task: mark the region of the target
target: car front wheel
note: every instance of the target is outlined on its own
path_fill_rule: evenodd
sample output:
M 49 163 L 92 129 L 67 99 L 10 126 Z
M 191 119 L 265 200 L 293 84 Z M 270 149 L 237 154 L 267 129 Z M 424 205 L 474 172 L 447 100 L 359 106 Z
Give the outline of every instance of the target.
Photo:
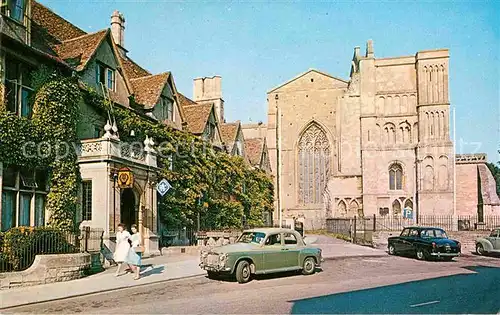
M 428 254 L 426 250 L 422 248 L 417 248 L 416 253 L 417 259 L 420 260 L 426 260 L 428 256 Z
M 315 264 L 316 266 L 315 259 L 312 257 L 307 257 L 304 261 L 303 265 L 302 274 L 305 275 L 310 275 L 314 273 L 315 271 Z
M 393 244 L 390 244 L 388 248 L 389 255 L 396 255 L 396 250 Z
M 476 247 L 476 251 L 478 255 L 484 255 L 485 253 L 484 248 L 482 244 L 477 244 Z
M 238 283 L 246 283 L 250 280 L 251 274 L 250 265 L 248 261 L 243 260 L 238 263 L 236 270 L 236 279 Z

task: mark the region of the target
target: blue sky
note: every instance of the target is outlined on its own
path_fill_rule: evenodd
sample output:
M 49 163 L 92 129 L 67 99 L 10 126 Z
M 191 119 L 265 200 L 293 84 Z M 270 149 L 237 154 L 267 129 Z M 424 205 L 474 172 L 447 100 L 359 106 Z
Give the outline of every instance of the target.
M 500 160 L 497 151 L 500 141 L 500 24 L 497 19 L 500 14 L 500 1 L 432 1 L 409 2 L 383 1 L 275 2 L 253 1 L 242 2 L 160 1 L 84 1 L 40 0 L 45 5 L 86 31 L 91 32 L 109 27 L 111 13 L 116 9 L 122 12 L 126 19 L 125 44 L 131 58 L 153 73 L 172 71 L 179 91 L 191 98 L 193 77 L 221 75 L 227 120 L 267 121 L 266 91 L 309 69 L 314 68 L 348 80 L 353 48 L 358 45 L 365 49 L 366 40 L 374 39 L 375 57 L 413 55 L 420 50 L 450 48 L 450 96 L 452 107 L 456 109 L 457 153 L 487 153 L 490 161 Z

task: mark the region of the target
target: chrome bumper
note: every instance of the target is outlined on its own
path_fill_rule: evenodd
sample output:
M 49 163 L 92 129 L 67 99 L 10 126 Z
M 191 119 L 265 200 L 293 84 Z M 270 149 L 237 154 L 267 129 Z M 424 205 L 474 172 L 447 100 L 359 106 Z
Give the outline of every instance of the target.
M 456 257 L 460 256 L 460 253 L 432 253 L 429 255 L 433 256 L 438 257 Z
M 231 271 L 231 268 L 229 267 L 217 265 L 216 266 L 212 265 L 204 264 L 205 263 L 200 263 L 199 265 L 202 270 L 218 272 L 227 272 Z

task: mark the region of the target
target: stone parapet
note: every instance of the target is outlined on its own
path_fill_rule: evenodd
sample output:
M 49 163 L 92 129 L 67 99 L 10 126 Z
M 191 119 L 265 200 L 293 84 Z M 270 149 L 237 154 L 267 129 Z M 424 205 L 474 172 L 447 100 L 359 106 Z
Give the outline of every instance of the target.
M 77 253 L 75 254 L 61 254 L 37 255 L 32 265 L 26 270 L 18 272 L 14 272 L 0 273 L 0 289 L 6 289 L 29 286 L 66 281 L 77 279 L 83 277 L 86 271 L 88 271 L 91 265 L 91 255 L 87 253 Z

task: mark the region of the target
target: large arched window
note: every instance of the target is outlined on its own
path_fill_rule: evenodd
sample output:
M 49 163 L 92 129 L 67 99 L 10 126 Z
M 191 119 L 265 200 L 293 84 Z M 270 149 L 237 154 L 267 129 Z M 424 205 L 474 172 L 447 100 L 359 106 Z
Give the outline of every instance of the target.
M 403 170 L 400 164 L 395 163 L 394 162 L 389 169 L 389 189 L 392 190 L 402 190 L 403 174 Z
M 327 183 L 330 165 L 330 145 L 325 132 L 321 127 L 313 122 L 302 135 L 298 144 L 298 158 L 299 180 L 299 203 L 304 204 L 318 204 L 323 203 L 323 193 Z

